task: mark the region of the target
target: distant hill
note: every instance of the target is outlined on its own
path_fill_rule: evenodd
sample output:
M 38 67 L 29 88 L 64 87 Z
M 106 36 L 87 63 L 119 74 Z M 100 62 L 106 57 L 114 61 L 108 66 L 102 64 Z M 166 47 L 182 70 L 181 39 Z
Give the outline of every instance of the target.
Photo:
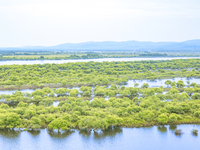
M 34 46 L 10 48 L 0 48 L 0 50 L 63 50 L 76 50 L 74 51 L 80 50 L 84 51 L 103 50 L 128 50 L 145 51 L 149 51 L 147 50 L 154 51 L 200 51 L 200 39 L 196 39 L 198 40 L 192 40 L 181 42 L 143 42 L 135 41 L 115 42 L 111 41 L 99 42 L 93 42 L 73 43 L 67 43 L 54 46 L 47 46 L 49 47 L 41 46 Z

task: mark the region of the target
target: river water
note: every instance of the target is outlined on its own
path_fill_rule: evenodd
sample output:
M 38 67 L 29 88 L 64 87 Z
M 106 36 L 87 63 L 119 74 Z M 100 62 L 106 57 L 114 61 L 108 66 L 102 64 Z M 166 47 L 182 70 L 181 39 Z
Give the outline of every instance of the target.
M 71 62 L 87 62 L 91 61 L 98 62 L 109 61 L 107 62 L 118 61 L 135 61 L 152 60 L 164 60 L 181 59 L 189 59 L 193 58 L 196 59 L 200 59 L 200 57 L 161 57 L 143 58 L 136 57 L 132 58 L 107 58 L 91 59 L 83 59 L 67 60 L 14 60 L 0 61 L 0 65 L 10 65 L 17 64 L 15 65 L 36 64 L 47 64 L 45 63 L 54 64 L 52 63 L 59 64 Z
M 45 129 L 38 131 L 33 132 L 23 131 L 14 131 L 0 130 L 0 149 L 3 150 L 58 150 L 67 150 L 65 149 L 74 150 L 123 150 L 172 150 L 186 150 L 190 149 L 195 150 L 199 150 L 199 135 L 195 136 L 190 132 L 194 129 L 200 130 L 200 125 L 167 125 L 163 126 L 157 126 L 141 128 L 132 128 L 112 129 L 102 132 L 89 132 L 76 130 L 74 131 L 61 133 L 55 132 L 50 132 Z M 179 136 L 174 133 L 175 129 L 181 129 L 183 133 Z

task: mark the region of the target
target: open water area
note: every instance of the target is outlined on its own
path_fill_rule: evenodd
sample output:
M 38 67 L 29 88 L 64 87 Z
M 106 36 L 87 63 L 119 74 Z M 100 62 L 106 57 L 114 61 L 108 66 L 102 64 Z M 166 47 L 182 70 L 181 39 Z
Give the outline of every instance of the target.
M 190 149 L 195 150 L 199 150 L 199 135 L 194 135 L 190 132 L 194 129 L 200 130 L 200 125 L 166 125 L 164 126 L 157 126 L 137 128 L 125 128 L 111 129 L 103 131 L 91 132 L 78 130 L 76 129 L 71 131 L 63 132 L 58 133 L 57 131 L 51 132 L 46 129 L 35 131 L 0 130 L 0 149 L 5 150 L 32 150 L 41 149 L 56 150 L 54 149 L 64 150 L 68 149 L 73 150 L 120 150 L 157 150 L 188 150 Z M 182 129 L 182 135 L 175 135 L 175 129 Z
M 181 59 L 189 59 L 193 58 L 196 59 L 200 59 L 200 57 L 154 57 L 146 58 L 138 57 L 134 57 L 132 58 L 106 58 L 90 59 L 76 59 L 72 60 L 74 59 L 66 60 L 12 60 L 0 61 L 0 65 L 23 65 L 40 64 L 47 64 L 47 63 L 51 64 L 56 63 L 54 64 L 59 64 L 73 62 L 90 62 L 88 61 L 100 62 L 109 61 L 107 62 L 118 61 L 134 61 L 157 60 L 164 60 Z

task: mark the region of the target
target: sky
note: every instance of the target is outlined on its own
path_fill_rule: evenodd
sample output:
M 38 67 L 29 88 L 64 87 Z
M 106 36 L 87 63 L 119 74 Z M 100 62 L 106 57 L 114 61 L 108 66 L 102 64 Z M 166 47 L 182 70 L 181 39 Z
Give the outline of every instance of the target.
M 177 42 L 195 39 L 200 39 L 200 0 L 0 0 L 0 47 L 11 47 L 34 46 L 50 46 L 65 43 L 76 43 L 90 41 L 128 41 L 132 40 L 143 41 L 151 41 L 155 42 L 162 41 L 177 41 Z

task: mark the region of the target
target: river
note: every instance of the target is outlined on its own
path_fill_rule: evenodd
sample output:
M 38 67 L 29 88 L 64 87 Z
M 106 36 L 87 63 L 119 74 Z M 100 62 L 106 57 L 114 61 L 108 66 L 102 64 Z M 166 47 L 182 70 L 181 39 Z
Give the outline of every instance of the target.
M 166 125 L 164 126 L 158 126 L 139 128 L 125 128 L 119 129 L 109 130 L 102 132 L 88 132 L 76 130 L 75 131 L 60 133 L 54 132 L 50 132 L 45 129 L 38 131 L 30 132 L 32 131 L 14 131 L 0 130 L 0 149 L 5 150 L 34 150 L 38 149 L 49 150 L 56 150 L 54 149 L 65 150 L 67 149 L 72 150 L 122 150 L 170 150 L 189 150 L 187 149 L 198 150 L 199 148 L 199 137 L 192 134 L 191 132 L 194 128 L 200 130 L 200 125 Z M 175 129 L 181 129 L 183 133 L 179 136 L 174 133 Z
M 45 63 L 54 64 L 52 63 L 59 64 L 71 62 L 87 62 L 91 61 L 98 62 L 109 61 L 107 62 L 118 61 L 135 61 L 152 60 L 164 60 L 181 59 L 189 59 L 193 58 L 196 59 L 200 59 L 200 57 L 157 57 L 145 58 L 135 57 L 133 58 L 107 58 L 91 59 L 83 59 L 67 60 L 14 60 L 0 61 L 0 65 L 12 65 L 14 64 L 19 65 L 23 65 L 28 64 L 26 65 L 33 64 L 47 64 Z

